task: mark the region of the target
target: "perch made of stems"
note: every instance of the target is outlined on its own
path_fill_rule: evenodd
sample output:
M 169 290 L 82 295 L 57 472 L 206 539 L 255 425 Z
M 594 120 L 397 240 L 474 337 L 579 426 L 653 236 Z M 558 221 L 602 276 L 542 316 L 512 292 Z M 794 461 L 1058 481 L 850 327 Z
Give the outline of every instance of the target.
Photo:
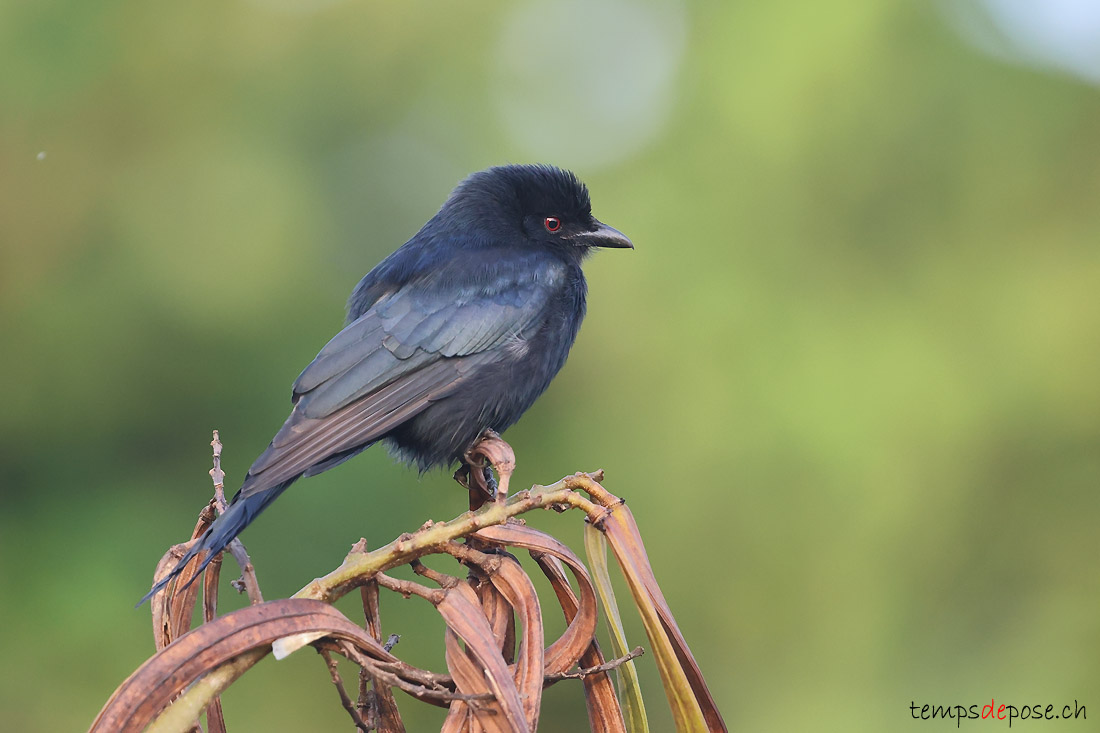
M 448 708 L 442 733 L 521 733 L 537 729 L 543 687 L 565 679 L 582 679 L 591 730 L 632 733 L 649 730 L 632 659 L 642 653 L 640 647 L 628 652 L 607 570 L 606 545 L 611 545 L 645 628 L 678 731 L 726 731 L 725 724 L 652 572 L 637 525 L 625 503 L 602 487 L 603 472 L 580 473 L 508 496 L 508 483 L 515 464 L 511 448 L 494 433 L 487 432 L 467 457 L 471 469 L 457 478 L 471 491 L 471 510 L 448 522 L 431 522 L 371 552 L 360 539 L 337 569 L 309 583 L 292 598 L 264 602 L 249 557 L 238 539 L 228 548 L 242 568 L 242 578 L 233 585 L 249 597 L 251 606 L 218 617 L 216 612 L 220 557 L 210 564 L 203 579 L 203 625 L 188 631 L 199 588 L 194 571 L 203 558 L 195 557 L 177 580 L 152 599 L 156 653 L 119 686 L 92 725 L 90 732 L 201 731 L 198 720 L 205 709 L 209 732 L 225 733 L 219 694 L 270 652 L 279 659 L 309 644 L 321 653 L 344 706 L 358 729 L 394 733 L 405 729 L 392 692 L 394 687 L 421 701 Z M 409 666 L 390 651 L 396 638 L 383 645 L 378 601 L 380 588 L 430 601 L 445 621 L 445 657 L 449 675 Z M 585 543 L 592 574 L 569 548 L 548 534 L 526 526 L 518 515 L 546 508 L 561 512 L 579 508 L 586 516 Z M 549 581 L 568 625 L 558 640 L 545 645 L 540 601 L 530 579 L 508 549 L 527 550 Z M 192 543 L 225 507 L 218 431 L 213 432 L 215 498 L 201 511 Z M 355 588 L 361 589 L 365 621 L 359 626 L 330 605 Z M 464 580 L 429 569 L 419 559 L 430 554 L 447 554 L 468 569 Z M 358 700 L 351 701 L 331 654 L 340 654 L 359 666 Z M 606 660 L 596 640 L 597 605 L 603 603 L 617 659 Z M 173 546 L 158 564 L 154 582 L 166 574 L 191 544 Z M 394 578 L 385 571 L 406 564 L 436 587 Z M 485 465 L 495 470 L 499 484 L 493 500 L 486 501 Z M 607 672 L 618 674 L 621 702 Z M 566 567 L 578 586 L 575 592 L 567 577 Z

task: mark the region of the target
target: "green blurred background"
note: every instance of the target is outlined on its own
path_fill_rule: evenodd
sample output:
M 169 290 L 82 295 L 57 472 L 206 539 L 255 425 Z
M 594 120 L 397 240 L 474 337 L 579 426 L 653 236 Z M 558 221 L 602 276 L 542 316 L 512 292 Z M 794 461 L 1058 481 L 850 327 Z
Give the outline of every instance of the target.
M 638 3 L 363 2 L 300 0 L 164 3 L 42 1 L 0 4 L 0 487 L 0 708 L 7 731 L 83 730 L 115 687 L 153 651 L 147 609 L 133 610 L 163 549 L 187 537 L 209 490 L 209 430 L 221 429 L 231 485 L 282 424 L 293 378 L 341 324 L 345 298 L 360 276 L 413 233 L 465 173 L 503 162 L 547 161 L 574 169 L 591 187 L 597 215 L 632 236 L 636 252 L 601 252 L 589 263 L 590 313 L 566 369 L 508 437 L 519 456 L 517 487 L 603 466 L 609 489 L 628 498 L 645 534 L 658 577 L 732 729 L 878 731 L 911 726 L 909 704 L 1084 704 L 1100 718 L 1100 493 L 1100 17 L 1089 0 L 916 2 Z M 267 597 L 286 596 L 336 564 L 360 535 L 374 544 L 463 510 L 465 498 L 444 472 L 419 477 L 376 449 L 340 469 L 297 485 L 244 534 Z M 224 699 L 230 731 L 350 729 L 319 658 L 306 652 L 253 669 Z M 408 660 L 442 669 L 441 625 L 419 601 L 390 600 L 383 617 Z M 578 685 L 551 689 L 542 730 L 575 731 L 584 717 Z M 649 656 L 640 662 L 655 731 L 669 730 L 666 705 Z M 580 548 L 578 518 L 547 515 L 535 521 Z M 409 730 L 429 730 L 441 716 L 406 699 Z M 645 642 L 631 611 L 631 638 Z

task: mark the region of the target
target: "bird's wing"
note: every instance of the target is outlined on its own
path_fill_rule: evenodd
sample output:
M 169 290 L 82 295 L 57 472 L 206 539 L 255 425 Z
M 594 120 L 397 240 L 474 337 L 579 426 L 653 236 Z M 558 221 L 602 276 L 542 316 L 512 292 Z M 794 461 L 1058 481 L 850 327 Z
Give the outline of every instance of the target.
M 294 384 L 294 410 L 267 450 L 254 462 L 241 493 L 247 497 L 295 477 L 329 457 L 372 442 L 453 391 L 477 368 L 505 358 L 500 348 L 511 339 L 523 337 L 540 324 L 551 293 L 550 282 L 502 278 L 491 286 L 407 287 L 382 297 L 374 306 L 332 338 Z
M 554 280 L 511 277 L 502 277 L 491 284 L 454 284 L 444 288 L 434 282 L 406 287 L 382 297 L 365 313 L 347 326 L 328 343 L 297 379 L 293 388 L 295 405 L 308 417 L 323 418 L 355 400 L 373 392 L 394 379 L 417 370 L 440 359 L 468 356 L 492 350 L 511 338 L 522 336 L 540 322 L 554 285 Z

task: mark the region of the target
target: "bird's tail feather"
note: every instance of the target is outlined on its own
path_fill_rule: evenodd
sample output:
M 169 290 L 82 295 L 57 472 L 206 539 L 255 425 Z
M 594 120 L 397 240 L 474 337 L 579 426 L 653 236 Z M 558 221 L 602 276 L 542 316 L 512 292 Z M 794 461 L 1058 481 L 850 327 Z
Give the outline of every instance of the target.
M 196 579 L 217 554 L 221 551 L 298 477 L 296 476 L 290 479 L 258 493 L 245 496 L 238 493 L 223 514 L 219 516 L 178 562 L 174 569 L 158 582 L 153 587 L 137 604 L 139 606 L 163 589 L 182 572 L 186 565 L 196 556 L 203 552 L 208 552 L 191 580 L 177 592 L 184 590 Z

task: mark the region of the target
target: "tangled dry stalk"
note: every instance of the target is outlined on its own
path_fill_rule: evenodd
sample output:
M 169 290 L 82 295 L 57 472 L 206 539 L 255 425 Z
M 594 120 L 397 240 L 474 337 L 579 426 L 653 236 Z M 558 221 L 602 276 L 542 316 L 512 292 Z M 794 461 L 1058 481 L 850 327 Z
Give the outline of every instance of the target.
M 606 546 L 610 544 L 641 616 L 678 731 L 726 731 L 722 718 L 654 577 L 636 523 L 623 501 L 602 488 L 602 472 L 578 474 L 507 496 L 514 460 L 511 448 L 494 433 L 487 433 L 467 458 L 476 466 L 492 466 L 499 488 L 491 501 L 480 469 L 460 477 L 471 493 L 471 510 L 449 522 L 431 523 L 371 552 L 360 539 L 338 568 L 306 585 L 293 598 L 264 602 L 249 556 L 238 539 L 228 548 L 242 569 L 242 578 L 233 585 L 249 595 L 251 606 L 218 617 L 216 612 L 220 557 L 209 565 L 202 580 L 204 624 L 189 631 L 200 583 L 189 584 L 202 557 L 195 558 L 176 581 L 152 599 L 155 654 L 118 687 L 90 728 L 90 732 L 197 731 L 204 710 L 210 733 L 225 733 L 219 694 L 269 653 L 280 659 L 309 644 L 323 656 L 342 704 L 359 730 L 394 733 L 405 730 L 392 689 L 448 710 L 442 733 L 520 733 L 537 729 L 543 687 L 568 679 L 581 679 L 592 731 L 648 731 L 633 662 L 642 649 L 627 650 L 607 570 Z M 413 667 L 391 653 L 396 637 L 383 642 L 379 606 L 380 589 L 426 599 L 445 621 L 446 675 Z M 576 554 L 552 536 L 527 526 L 517 517 L 534 509 L 580 510 L 586 515 L 585 542 L 592 574 Z M 556 641 L 544 643 L 542 610 L 534 585 L 510 550 L 528 551 L 550 583 L 568 626 Z M 213 439 L 215 498 L 201 511 L 191 543 L 225 507 L 218 433 Z M 357 588 L 362 595 L 364 622 L 357 625 L 329 604 Z M 466 579 L 444 574 L 425 566 L 419 559 L 430 554 L 448 554 L 469 571 Z M 356 701 L 351 700 L 333 655 L 345 656 L 360 668 Z M 606 613 L 616 657 L 607 661 L 595 638 L 599 604 Z M 159 562 L 154 580 L 162 578 L 190 546 L 186 543 L 172 547 Z M 393 578 L 385 571 L 407 564 L 431 585 Z M 610 678 L 612 670 L 619 676 L 619 695 Z

